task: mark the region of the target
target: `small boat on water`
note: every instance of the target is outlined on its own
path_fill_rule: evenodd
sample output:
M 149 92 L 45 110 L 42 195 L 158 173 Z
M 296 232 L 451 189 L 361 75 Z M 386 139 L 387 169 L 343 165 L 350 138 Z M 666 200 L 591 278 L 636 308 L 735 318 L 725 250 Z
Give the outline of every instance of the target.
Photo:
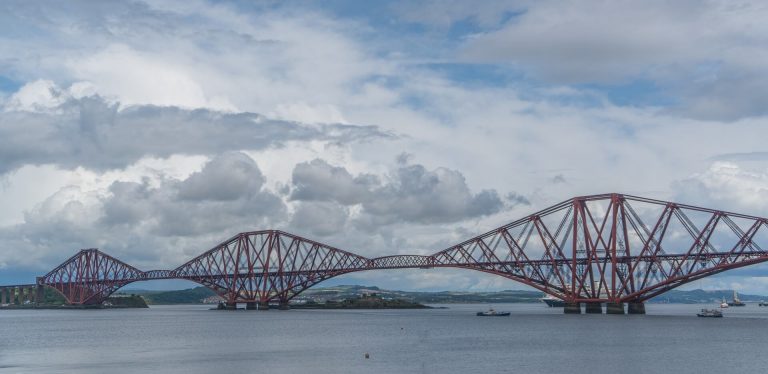
M 716 309 L 701 309 L 701 311 L 696 315 L 699 317 L 718 318 L 722 318 L 723 316 L 722 312 Z
M 725 299 L 726 298 L 723 298 L 721 303 L 720 304 L 720 308 L 728 308 L 729 306 Z
M 746 306 L 746 304 L 739 299 L 736 291 L 734 291 L 733 294 L 733 299 L 732 301 L 727 303 L 729 306 L 733 306 L 737 307 L 742 306 Z
M 761 307 L 768 307 L 768 302 L 764 301 L 761 301 L 758 305 Z
M 477 312 L 476 316 L 509 316 L 511 312 L 500 312 L 496 311 L 492 308 L 485 312 Z

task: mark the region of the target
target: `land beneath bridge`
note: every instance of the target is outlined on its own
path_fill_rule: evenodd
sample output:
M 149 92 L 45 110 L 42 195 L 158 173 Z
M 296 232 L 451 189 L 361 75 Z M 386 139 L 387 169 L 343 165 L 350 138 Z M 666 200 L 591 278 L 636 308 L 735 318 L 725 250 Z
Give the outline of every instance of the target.
M 457 304 L 530 303 L 539 302 L 543 294 L 537 291 L 511 290 L 492 292 L 447 291 L 431 292 L 420 292 L 388 290 L 373 286 L 349 285 L 321 287 L 309 289 L 291 301 L 291 307 L 296 308 L 331 309 L 356 308 L 360 309 L 403 308 L 420 308 L 427 304 Z M 118 291 L 101 306 L 81 306 L 76 308 L 146 308 L 150 305 L 194 304 L 218 304 L 222 299 L 212 291 L 204 287 L 197 287 L 189 289 L 165 291 L 131 290 Z M 673 290 L 648 301 L 650 303 L 677 303 L 681 304 L 718 303 L 723 299 L 730 300 L 733 294 L 733 290 Z M 0 305 L 4 309 L 63 308 L 75 308 L 66 305 L 64 298 L 54 290 L 46 288 L 43 297 L 43 301 L 36 305 L 32 302 L 17 299 L 13 302 Z M 752 303 L 768 300 L 768 296 L 745 294 L 739 294 L 740 299 L 745 302 Z M 372 295 L 376 297 L 364 301 Z
M 544 295 L 538 291 L 516 290 L 508 290 L 492 292 L 449 291 L 427 292 L 420 292 L 393 290 L 388 290 L 373 286 L 349 285 L 327 287 L 316 287 L 306 291 L 292 300 L 291 305 L 298 305 L 306 303 L 324 304 L 328 302 L 341 302 L 348 299 L 354 299 L 373 294 L 385 300 L 400 300 L 414 303 L 427 304 L 448 304 L 455 303 L 459 304 L 518 303 L 537 303 Z M 130 290 L 122 293 L 140 295 L 151 305 L 218 303 L 221 299 L 212 291 L 204 287 L 198 287 L 190 289 L 169 291 Z M 674 303 L 689 304 L 719 302 L 724 298 L 730 300 L 733 294 L 733 290 L 672 290 L 647 302 L 652 303 Z M 739 294 L 741 301 L 757 303 L 764 300 L 768 300 L 768 296 L 745 294 Z

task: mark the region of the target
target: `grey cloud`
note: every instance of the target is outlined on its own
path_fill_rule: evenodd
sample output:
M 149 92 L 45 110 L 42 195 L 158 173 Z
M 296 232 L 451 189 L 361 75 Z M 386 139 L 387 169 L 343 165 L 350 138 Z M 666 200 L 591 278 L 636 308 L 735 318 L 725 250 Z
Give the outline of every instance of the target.
M 35 209 L 27 212 L 23 223 L 8 227 L 0 227 L 0 246 L 18 250 L 0 252 L 0 262 L 33 263 L 37 260 L 51 267 L 80 248 L 98 247 L 137 266 L 144 264 L 154 267 L 165 264 L 171 266 L 200 253 L 237 232 L 285 226 L 288 221 L 288 211 L 281 198 L 263 187 L 263 176 L 253 160 L 241 153 L 226 153 L 213 159 L 199 172 L 184 180 L 166 179 L 152 182 L 146 178 L 137 182 L 114 182 L 105 194 L 87 193 L 74 186 L 65 188 L 47 199 Z M 218 178 L 234 180 L 245 176 L 255 179 L 253 184 L 241 183 L 239 187 L 217 194 L 213 186 L 220 184 Z
M 764 64 L 767 27 L 762 21 L 768 13 L 759 2 L 744 2 L 735 7 L 727 1 L 700 1 L 615 1 L 592 4 L 576 1 L 554 2 L 533 2 L 526 4 L 526 11 L 511 19 L 502 27 L 471 35 L 459 49 L 460 59 L 471 62 L 504 64 L 546 81 L 564 84 L 594 84 L 619 87 L 638 81 L 651 86 L 658 105 L 669 108 L 669 113 L 702 119 L 731 120 L 768 114 L 768 96 L 766 92 L 768 65 Z M 635 88 L 623 88 L 629 92 Z
M 295 122 L 271 120 L 254 113 L 226 113 L 209 110 L 188 110 L 175 107 L 135 106 L 120 109 L 119 104 L 110 104 L 98 96 L 79 99 L 70 99 L 59 106 L 43 112 L 32 112 L 16 110 L 0 112 L 0 175 L 25 165 L 54 164 L 64 168 L 84 167 L 100 170 L 125 167 L 146 156 L 165 157 L 175 154 L 211 155 L 232 150 L 255 150 L 282 146 L 285 142 L 318 140 L 336 143 L 344 143 L 394 138 L 392 134 L 387 133 L 374 126 L 361 126 L 334 124 L 326 125 L 303 125 Z
M 520 194 L 513 192 L 509 192 L 505 197 L 505 198 L 510 204 L 513 207 L 521 205 L 530 206 L 531 204 L 530 200 L 526 197 Z
M 701 74 L 689 74 L 684 84 L 674 88 L 685 100 L 677 107 L 670 108 L 668 112 L 679 115 L 683 114 L 691 117 L 705 120 L 732 121 L 747 117 L 754 117 L 768 115 L 768 70 L 768 64 L 755 68 L 750 68 L 726 63 L 720 65 L 707 76 L 701 76 Z
M 265 182 L 265 178 L 253 160 L 243 153 L 235 152 L 225 154 L 211 161 L 199 172 L 192 175 L 179 186 L 179 198 L 190 200 L 219 200 L 223 201 L 234 200 L 254 193 L 258 193 Z
M 391 183 L 377 189 L 369 200 L 363 203 L 364 211 L 378 219 L 373 219 L 375 223 L 393 223 L 401 220 L 406 221 L 424 223 L 432 223 L 451 222 L 496 213 L 504 206 L 495 190 L 485 190 L 473 195 L 469 189 L 462 174 L 457 171 L 440 168 L 433 171 L 429 171 L 421 165 L 403 165 L 398 168 Z
M 401 157 L 396 170 L 385 183 L 375 176 L 365 174 L 354 177 L 343 167 L 334 167 L 321 160 L 296 165 L 293 176 L 294 190 L 292 196 L 294 200 L 313 201 L 334 201 L 343 205 L 361 205 L 363 214 L 356 223 L 364 226 L 388 224 L 400 222 L 413 222 L 426 224 L 453 222 L 495 213 L 503 209 L 503 203 L 495 190 L 484 190 L 474 195 L 469 189 L 461 172 L 441 168 L 431 171 L 420 165 L 407 164 L 407 160 Z
M 563 174 L 558 174 L 551 178 L 551 182 L 554 184 L 558 184 L 567 183 L 567 181 Z
M 147 217 L 148 213 L 154 211 L 151 199 L 153 192 L 149 189 L 149 184 L 146 180 L 142 183 L 128 182 L 113 182 L 108 191 L 112 194 L 112 198 L 105 199 L 103 203 L 103 211 L 102 222 L 110 226 L 125 224 L 129 225 L 139 222 Z
M 757 161 L 759 162 L 768 160 L 768 152 L 744 152 L 740 153 L 729 153 L 716 155 L 709 158 L 709 160 L 714 161 L 723 161 L 744 162 Z
M 184 181 L 164 181 L 160 188 L 151 188 L 145 179 L 142 183 L 128 182 L 116 182 L 110 188 L 111 195 L 103 201 L 104 210 L 103 223 L 112 225 L 117 224 L 142 225 L 150 229 L 155 234 L 162 236 L 187 236 L 218 231 L 224 231 L 247 222 L 251 228 L 257 228 L 267 223 L 286 219 L 286 209 L 282 201 L 277 195 L 262 189 L 265 179 L 253 160 L 245 154 L 232 152 L 224 154 L 208 162 L 200 172 L 193 174 Z
M 345 205 L 357 204 L 365 200 L 371 189 L 381 183 L 375 175 L 365 174 L 354 177 L 343 167 L 335 167 L 320 159 L 316 159 L 309 162 L 297 164 L 292 172 L 292 179 L 295 189 L 290 197 L 295 200 L 320 201 L 337 201 Z
M 716 6 L 703 7 L 691 2 L 648 1 L 641 4 L 630 1 L 619 1 L 606 3 L 601 6 L 585 6 L 581 3 L 568 1 L 561 3 L 534 2 L 528 5 L 526 12 L 510 20 L 500 29 L 478 34 L 468 39 L 463 51 L 465 57 L 471 60 L 522 64 L 542 77 L 561 82 L 570 83 L 623 81 L 632 76 L 643 73 L 654 64 L 671 64 L 703 58 L 708 51 L 704 49 L 706 41 L 700 34 L 683 32 L 698 27 L 710 16 L 717 15 Z
M 292 218 L 291 226 L 299 232 L 308 232 L 314 235 L 321 236 L 326 236 L 339 233 L 343 228 L 347 221 L 349 213 L 347 208 L 333 202 L 310 202 L 300 202 Z

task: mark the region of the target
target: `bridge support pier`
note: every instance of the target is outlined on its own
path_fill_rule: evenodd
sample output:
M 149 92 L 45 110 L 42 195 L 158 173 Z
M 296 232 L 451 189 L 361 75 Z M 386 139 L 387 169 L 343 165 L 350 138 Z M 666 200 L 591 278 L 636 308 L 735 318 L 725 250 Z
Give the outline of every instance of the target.
M 237 303 L 235 302 L 227 302 L 226 305 L 226 309 L 229 310 L 236 310 L 237 308 Z
M 585 304 L 585 313 L 588 314 L 602 314 L 602 304 L 599 302 L 588 302 L 586 303 Z
M 614 303 L 608 302 L 610 303 L 606 303 L 606 313 L 609 314 L 621 314 L 621 315 L 625 314 L 624 305 L 624 303 Z
M 258 310 L 263 310 L 265 311 L 270 309 L 270 307 L 268 301 L 257 302 Z
M 644 302 L 631 302 L 629 303 L 628 304 L 628 314 L 646 314 Z
M 36 288 L 36 292 L 35 301 L 36 304 L 41 304 L 45 302 L 45 293 L 44 286 L 40 285 L 39 284 Z
M 567 314 L 581 314 L 581 303 L 577 302 L 573 302 L 573 303 L 566 302 L 564 306 L 564 313 Z
M 255 302 L 247 302 L 246 305 L 246 310 L 256 310 L 257 308 L 257 303 Z
M 290 308 L 290 307 L 287 301 L 280 301 L 279 306 L 279 310 L 289 310 Z
M 4 288 L 0 288 L 0 304 L 6 304 L 7 302 L 6 293 L 6 289 Z

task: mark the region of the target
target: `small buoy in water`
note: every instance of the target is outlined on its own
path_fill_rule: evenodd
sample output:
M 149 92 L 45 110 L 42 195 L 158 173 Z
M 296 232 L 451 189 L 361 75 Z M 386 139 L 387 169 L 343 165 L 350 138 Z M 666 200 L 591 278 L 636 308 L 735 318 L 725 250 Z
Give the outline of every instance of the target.
M 370 358 L 369 353 L 366 352 L 364 355 L 365 359 L 369 359 Z

